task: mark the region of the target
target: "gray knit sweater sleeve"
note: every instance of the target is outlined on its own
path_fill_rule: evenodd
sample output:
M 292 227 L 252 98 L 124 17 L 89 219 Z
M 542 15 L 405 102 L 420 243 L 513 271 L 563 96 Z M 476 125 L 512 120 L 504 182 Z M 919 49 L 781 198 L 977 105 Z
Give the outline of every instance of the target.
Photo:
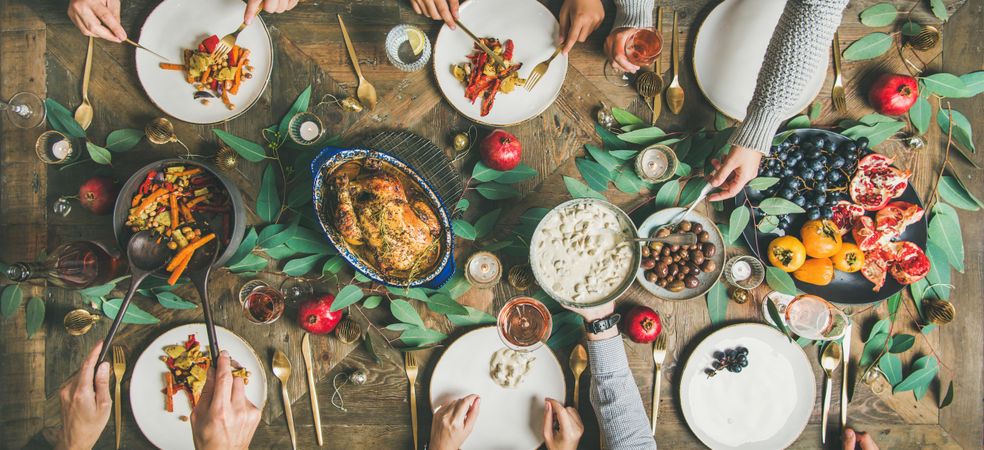
M 616 15 L 612 29 L 622 28 L 620 27 L 642 28 L 653 27 L 653 21 L 654 0 L 614 0 L 616 7 Z
M 587 341 L 591 379 L 590 399 L 599 421 L 606 448 L 614 450 L 649 450 L 657 448 L 651 431 L 644 405 L 630 369 L 621 336 L 619 335 L 608 339 L 597 341 Z
M 771 40 L 761 69 L 758 75 L 754 96 L 748 106 L 745 119 L 737 128 L 731 139 L 731 144 L 751 148 L 768 155 L 772 140 L 781 122 L 812 76 L 826 58 L 832 37 L 840 22 L 842 13 L 849 0 L 788 0 Z

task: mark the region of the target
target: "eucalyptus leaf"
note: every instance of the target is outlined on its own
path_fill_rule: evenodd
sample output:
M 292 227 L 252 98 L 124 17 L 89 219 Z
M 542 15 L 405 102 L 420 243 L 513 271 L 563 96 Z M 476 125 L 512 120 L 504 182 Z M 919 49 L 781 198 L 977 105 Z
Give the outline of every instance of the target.
M 910 20 L 904 23 L 901 29 L 902 36 L 910 37 L 914 36 L 918 34 L 923 30 L 921 25 Z
M 398 332 L 407 330 L 412 328 L 416 328 L 418 326 L 405 323 L 394 323 L 383 327 L 387 330 L 392 331 L 396 331 Z
M 495 181 L 504 173 L 490 168 L 481 161 L 477 161 L 472 172 L 472 178 L 479 181 L 484 182 Z
M 946 392 L 939 406 L 939 410 L 945 408 L 951 404 L 953 399 L 953 394 L 954 390 L 953 381 L 951 380 L 948 385 Z
M 938 191 L 941 198 L 950 205 L 965 210 L 976 211 L 984 207 L 984 204 L 967 189 L 960 180 L 950 175 L 941 177 L 938 187 Z
M 508 185 L 496 182 L 488 182 L 477 185 L 474 189 L 485 198 L 491 200 L 498 200 L 518 197 L 522 194 L 518 190 Z
M 288 261 L 284 266 L 283 271 L 286 275 L 295 277 L 305 275 L 310 272 L 321 258 L 324 256 L 320 254 L 315 254 L 295 259 Z
M 887 308 L 891 318 L 894 322 L 894 319 L 901 301 L 902 296 L 901 291 L 896 293 L 889 297 L 886 301 Z
M 893 39 L 890 35 L 880 32 L 873 32 L 859 39 L 848 46 L 843 52 L 843 59 L 849 61 L 858 61 L 871 59 L 880 56 L 885 53 L 892 47 Z
M 750 220 L 750 209 L 746 206 L 741 206 L 734 209 L 730 215 L 729 226 L 729 232 L 727 236 L 729 243 L 734 243 L 740 236 Z
M 337 274 L 340 270 L 346 266 L 347 262 L 344 257 L 340 255 L 336 255 L 326 261 L 322 270 L 322 275 Z
M 45 303 L 39 297 L 31 297 L 28 301 L 26 308 L 26 325 L 27 337 L 30 338 L 40 330 L 43 324 L 45 315 Z
M 912 372 L 893 388 L 893 393 L 897 393 L 911 390 L 915 392 L 924 392 L 935 377 L 939 370 L 939 366 L 929 366 L 918 369 Z M 917 401 L 922 397 L 916 393 Z
M 762 200 L 757 207 L 767 214 L 771 215 L 794 214 L 804 213 L 803 208 L 788 200 L 778 197 L 773 197 Z
M 680 177 L 690 176 L 692 172 L 692 167 L 688 164 L 684 162 L 680 162 L 677 164 L 677 168 L 674 174 L 675 176 Z
M 761 176 L 752 179 L 746 184 L 749 188 L 761 191 L 767 189 L 780 181 L 780 179 L 776 177 L 765 177 Z
M 236 251 L 226 264 L 228 265 L 235 264 L 243 259 L 246 255 L 250 254 L 257 244 L 258 239 L 258 235 L 255 227 L 252 227 L 245 235 Z
M 715 111 L 714 122 L 714 129 L 718 131 L 722 130 L 728 127 L 728 121 L 727 117 L 723 115 L 720 111 Z
M 798 294 L 795 284 L 791 276 L 787 273 L 776 267 L 770 267 L 772 266 L 766 268 L 766 282 L 772 289 L 785 294 L 794 296 Z
M 764 301 L 766 302 L 767 308 L 768 313 L 774 325 L 786 336 L 788 340 L 793 341 L 789 333 L 774 301 L 770 298 L 766 297 Z
M 154 324 L 159 323 L 159 319 L 138 307 L 132 300 L 123 316 L 122 323 L 135 324 Z M 102 310 L 104 314 L 111 319 L 115 319 L 121 305 L 122 299 L 111 299 L 102 302 Z
M 934 241 L 928 240 L 925 252 L 930 262 L 930 269 L 925 279 L 930 283 L 929 289 L 934 293 L 937 298 L 944 299 L 949 299 L 951 292 L 951 275 L 949 263 L 947 256 L 944 250 L 937 245 Z
M 823 106 L 822 102 L 816 100 L 811 106 L 809 110 L 808 117 L 811 122 L 817 120 L 820 116 L 822 112 Z
M 973 141 L 972 130 L 970 122 L 963 114 L 958 111 L 949 109 L 940 109 L 937 114 L 937 122 L 941 129 L 941 133 L 945 136 L 950 128 L 950 118 L 952 115 L 952 139 L 961 146 L 973 152 L 977 152 Z
M 799 115 L 789 120 L 786 124 L 786 129 L 796 129 L 809 128 L 811 127 L 810 118 L 806 115 Z
M 964 83 L 966 90 L 965 94 L 970 97 L 975 96 L 984 92 L 984 71 L 976 71 L 961 75 L 959 77 Z
M 677 199 L 680 193 L 680 183 L 676 180 L 670 180 L 663 184 L 657 192 L 654 203 L 657 210 L 673 207 L 677 205 Z
M 170 309 L 177 309 L 181 310 L 188 309 L 194 309 L 198 307 L 197 304 L 184 299 L 172 292 L 162 292 L 155 294 L 155 296 L 158 302 L 162 307 Z
M 604 195 L 590 188 L 578 180 L 564 175 L 563 179 L 568 190 L 572 197 L 577 198 L 592 198 L 602 200 L 607 200 Z
M 5 320 L 13 316 L 19 309 L 23 300 L 23 292 L 19 285 L 13 284 L 5 287 L 0 295 L 0 312 Z
M 928 230 L 929 238 L 945 252 L 949 263 L 960 273 L 964 273 L 964 245 L 958 216 L 956 211 L 952 207 L 945 203 L 937 202 L 933 209 L 934 214 L 930 221 Z
M 462 212 L 466 212 L 470 206 L 470 202 L 467 198 L 463 198 L 458 201 L 458 202 L 455 207 L 455 210 L 458 211 Z
M 110 132 L 106 140 L 106 148 L 114 153 L 125 152 L 136 146 L 144 136 L 144 132 L 140 130 L 124 128 Z
M 684 187 L 682 188 L 679 200 L 678 205 L 684 207 L 689 207 L 699 196 L 700 192 L 707 184 L 707 180 L 699 177 L 689 179 Z
M 284 244 L 296 234 L 299 227 L 293 225 L 289 226 L 284 224 L 272 224 L 264 227 L 259 233 L 257 241 L 257 246 L 262 249 L 272 248 Z
M 883 333 L 888 333 L 891 328 L 891 319 L 887 317 L 879 320 L 874 324 L 872 328 L 869 332 L 869 337 L 864 341 L 866 342 L 870 341 L 873 337 Z
M 917 130 L 919 134 L 924 134 L 928 129 L 932 111 L 932 107 L 927 99 L 924 95 L 919 95 L 915 102 L 908 112 L 909 118 L 913 125 Z
M 269 257 L 274 260 L 280 260 L 292 257 L 300 253 L 299 251 L 291 248 L 285 244 L 282 244 L 268 249 L 264 249 L 263 252 Z
M 723 322 L 726 318 L 727 307 L 729 302 L 729 297 L 724 283 L 717 281 L 708 292 L 706 299 L 708 314 L 711 324 L 715 325 Z
M 353 284 L 344 286 L 336 295 L 331 304 L 330 309 L 333 312 L 341 310 L 357 302 L 363 298 L 364 292 L 362 288 Z
M 286 135 L 289 131 L 288 129 L 290 120 L 298 113 L 307 111 L 309 106 L 312 90 L 312 86 L 308 85 L 297 97 L 290 108 L 280 121 L 278 128 L 278 132 L 282 135 Z
M 869 27 L 883 27 L 893 24 L 897 18 L 898 12 L 897 8 L 892 3 L 880 3 L 866 9 L 860 13 L 860 19 L 861 23 Z
M 620 126 L 633 125 L 638 125 L 644 123 L 642 119 L 627 111 L 621 108 L 613 107 L 611 110 L 613 116 L 616 121 Z
M 268 164 L 263 173 L 259 192 L 256 201 L 256 213 L 264 222 L 274 222 L 279 214 L 281 207 L 280 197 L 278 191 L 278 183 L 273 164 Z
M 99 164 L 106 165 L 111 165 L 112 160 L 112 156 L 110 151 L 91 142 L 86 142 L 87 151 L 91 159 L 95 162 Z
M 538 175 L 538 172 L 533 168 L 521 162 L 517 167 L 509 171 L 503 172 L 496 181 L 505 184 L 511 184 L 516 183 L 530 179 Z
M 312 199 L 311 183 L 297 182 L 289 191 L 286 200 L 287 207 L 296 209 L 307 204 L 311 203 Z
M 248 161 L 253 162 L 259 162 L 267 158 L 266 151 L 264 147 L 256 143 L 239 137 L 219 129 L 213 129 L 213 133 L 227 145 L 235 151 L 242 157 Z
M 293 236 L 285 242 L 285 245 L 298 252 L 308 254 L 319 254 L 324 255 L 338 253 L 335 249 L 321 232 L 298 226 Z
M 463 306 L 467 314 L 455 315 L 447 315 L 448 319 L 454 326 L 459 327 L 478 325 L 496 324 L 496 320 L 495 317 L 484 311 L 467 306 Z
M 368 309 L 374 309 L 380 305 L 384 297 L 378 295 L 374 295 L 366 298 L 365 299 L 362 304 L 363 308 Z
M 452 230 L 457 237 L 468 240 L 475 240 L 477 236 L 477 231 L 473 225 L 461 219 L 454 219 L 451 224 L 452 226 Z
M 467 315 L 468 311 L 460 304 L 449 296 L 444 294 L 436 294 L 431 296 L 427 304 L 428 308 L 435 312 L 435 313 L 449 315 Z
M 550 348 L 556 350 L 570 346 L 580 340 L 584 333 L 583 320 L 580 316 L 570 311 L 565 311 L 553 314 L 553 326 L 550 337 L 547 343 Z
M 621 163 L 618 159 L 609 153 L 591 144 L 585 144 L 584 146 L 588 154 L 599 164 L 610 173 L 614 171 Z
M 73 114 L 65 107 L 51 98 L 44 99 L 46 113 L 46 117 L 52 128 L 67 136 L 75 138 L 86 138 L 85 131 L 74 118 Z
M 886 354 L 879 360 L 879 367 L 889 383 L 894 387 L 902 381 L 902 366 L 899 357 L 893 354 Z
M 883 354 L 888 346 L 890 346 L 890 336 L 885 332 L 872 335 L 864 345 L 859 363 L 859 367 L 867 367 L 872 364 L 876 363 L 878 358 Z
M 643 128 L 618 135 L 619 140 L 641 145 L 649 145 L 658 141 L 667 134 L 661 129 L 657 127 L 646 127 L 648 128 Z
M 602 141 L 603 147 L 609 150 L 617 149 L 632 148 L 631 144 L 622 140 L 616 135 L 606 128 L 599 124 L 595 124 L 595 130 Z
M 95 297 L 95 298 L 107 296 L 115 287 L 117 283 L 105 283 L 107 284 L 98 285 L 87 288 L 77 291 L 81 296 L 90 298 Z
M 474 227 L 476 234 L 476 239 L 480 239 L 489 235 L 494 228 L 501 214 L 502 210 L 501 208 L 490 211 L 482 216 L 475 222 Z
M 967 89 L 966 85 L 963 80 L 953 74 L 941 72 L 926 76 L 921 78 L 925 89 L 942 97 L 962 97 L 966 95 Z
M 871 113 L 863 116 L 859 119 L 860 123 L 867 125 L 875 125 L 881 123 L 888 123 L 897 122 L 898 120 L 894 118 L 878 113 Z
M 400 299 L 395 299 L 391 301 L 391 312 L 395 318 L 401 322 L 422 327 L 424 327 L 424 323 L 418 313 L 408 301 Z
M 943 0 L 930 0 L 930 7 L 933 14 L 939 19 L 945 23 L 948 19 L 949 15 Z
M 576 158 L 576 165 L 587 184 L 591 188 L 596 191 L 602 192 L 607 190 L 609 181 L 613 175 L 600 164 L 591 160 L 583 158 Z
M 625 161 L 630 160 L 636 157 L 639 153 L 639 151 L 633 150 L 612 150 L 608 152 L 612 156 L 618 159 Z
M 904 352 L 908 350 L 914 345 L 915 341 L 915 336 L 908 334 L 897 334 L 893 336 L 892 344 L 889 350 L 892 353 L 900 353 Z
M 444 334 L 435 330 L 428 329 L 421 326 L 421 328 L 412 328 L 407 330 L 402 333 L 399 339 L 405 344 L 413 346 L 425 346 L 438 343 L 448 337 Z
M 426 291 L 422 288 L 397 287 L 389 286 L 386 289 L 392 294 L 398 296 L 418 300 L 424 302 L 430 301 Z
M 456 273 L 441 289 L 442 292 L 446 293 L 453 298 L 457 299 L 471 288 L 471 285 L 465 277 L 459 273 Z
M 362 340 L 362 344 L 365 349 L 369 354 L 373 360 L 376 364 L 380 364 L 382 362 L 375 348 L 374 339 L 371 332 L 367 332 L 363 334 Z
M 855 140 L 861 137 L 865 137 L 869 139 L 869 146 L 873 147 L 880 144 L 890 137 L 894 135 L 900 130 L 905 127 L 905 122 L 899 121 L 894 121 L 890 122 L 882 122 L 871 125 L 858 125 L 847 129 L 842 132 L 843 135 Z
M 627 165 L 625 165 L 618 169 L 617 168 L 613 183 L 615 184 L 616 188 L 623 192 L 633 194 L 639 193 L 642 188 L 646 185 L 637 175 L 633 168 L 632 168 Z
M 236 263 L 227 266 L 228 270 L 233 273 L 252 272 L 264 269 L 268 263 L 266 259 L 258 255 L 251 253 Z
M 757 228 L 760 233 L 771 233 L 777 228 L 779 224 L 779 220 L 777 216 L 771 215 L 767 215 L 757 222 Z
M 360 272 L 355 272 L 352 278 L 359 282 L 366 283 L 371 281 L 367 276 Z

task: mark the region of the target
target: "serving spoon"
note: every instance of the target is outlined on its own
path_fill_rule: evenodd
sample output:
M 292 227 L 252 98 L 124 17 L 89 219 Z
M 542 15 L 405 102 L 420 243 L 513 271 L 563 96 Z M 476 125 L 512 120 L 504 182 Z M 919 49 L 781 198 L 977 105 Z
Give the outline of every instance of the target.
M 203 309 L 209 343 L 210 355 L 214 364 L 218 357 L 219 351 L 213 318 L 211 313 L 208 292 L 208 279 L 218 254 L 218 236 L 197 250 L 192 256 L 185 272 L 197 289 Z M 206 230 L 202 230 L 206 235 Z
M 654 236 L 650 237 L 632 238 L 631 241 L 636 242 L 658 242 L 670 245 L 693 245 L 697 243 L 697 235 L 689 232 L 682 233 L 678 233 L 660 237 Z
M 830 407 L 830 399 L 832 387 L 832 375 L 834 370 L 839 366 L 841 358 L 841 345 L 837 342 L 830 342 L 824 350 L 821 356 L 821 366 L 825 373 L 825 386 L 822 413 L 821 442 L 825 443 L 827 424 L 827 418 Z
M 579 381 L 583 372 L 586 368 L 588 363 L 588 358 L 585 346 L 579 343 L 572 351 L 569 358 L 569 365 L 574 377 L 573 404 L 575 409 L 578 409 L 579 405 Z

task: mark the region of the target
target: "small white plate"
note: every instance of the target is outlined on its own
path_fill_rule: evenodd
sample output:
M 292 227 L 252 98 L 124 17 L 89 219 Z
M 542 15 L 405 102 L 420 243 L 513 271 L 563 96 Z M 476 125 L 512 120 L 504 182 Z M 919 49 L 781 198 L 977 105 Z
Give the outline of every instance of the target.
M 695 223 L 700 223 L 704 229 L 710 234 L 710 242 L 716 246 L 717 250 L 715 254 L 711 259 L 716 263 L 718 269 L 709 273 L 702 273 L 697 277 L 700 282 L 697 288 L 683 290 L 679 292 L 672 292 L 645 279 L 645 271 L 641 267 L 637 269 L 636 279 L 642 287 L 659 298 L 671 300 L 686 300 L 698 297 L 705 294 L 721 277 L 727 251 L 726 245 L 718 227 L 711 219 L 692 210 L 684 219 Z M 650 237 L 658 228 L 667 223 L 678 213 L 686 209 L 681 207 L 674 207 L 661 210 L 649 216 L 638 228 L 638 237 Z
M 548 346 L 542 346 L 534 351 L 535 362 L 523 382 L 514 388 L 503 388 L 490 378 L 490 362 L 494 352 L 505 347 L 498 335 L 497 328 L 492 326 L 477 329 L 464 334 L 448 347 L 435 366 L 430 385 L 431 410 L 445 403 L 474 393 L 481 397 L 480 414 L 473 430 L 461 448 L 465 450 L 486 449 L 510 449 L 514 450 L 535 449 L 543 443 L 542 429 L 545 398 L 549 397 L 562 402 L 566 396 L 565 378 L 559 362 Z
M 129 403 L 137 425 L 152 444 L 161 449 L 194 449 L 194 445 L 190 422 L 179 420 L 180 416 L 190 417 L 192 407 L 186 392 L 177 392 L 174 397 L 174 412 L 165 411 L 164 377 L 168 370 L 166 365 L 160 358 L 164 354 L 164 347 L 184 343 L 189 335 L 195 334 L 204 352 L 208 350 L 209 342 L 205 323 L 195 323 L 172 328 L 155 339 L 140 355 L 133 367 L 129 385 Z M 246 397 L 261 410 L 265 406 L 267 380 L 263 364 L 251 346 L 243 339 L 226 328 L 215 326 L 220 350 L 228 351 L 232 359 L 250 372 L 249 382 L 246 386 Z
M 745 118 L 747 106 L 753 96 L 759 71 L 762 65 L 771 38 L 784 8 L 785 1 L 775 0 L 724 0 L 709 13 L 701 25 L 696 38 L 693 63 L 697 83 L 710 103 L 723 114 L 740 121 Z M 828 53 L 824 51 L 822 65 L 810 75 L 805 87 L 796 101 L 785 114 L 786 118 L 792 117 L 807 108 L 820 91 L 827 74 Z
M 273 63 L 273 49 L 271 37 L 261 17 L 257 16 L 251 25 L 241 32 L 237 40 L 237 45 L 250 50 L 249 64 L 253 66 L 252 78 L 243 81 L 237 94 L 229 97 L 236 108 L 230 111 L 219 98 L 210 99 L 208 106 L 193 98 L 195 87 L 185 81 L 183 71 L 163 70 L 158 65 L 163 61 L 156 56 L 140 49 L 135 49 L 137 74 L 144 89 L 151 101 L 165 113 L 182 121 L 199 124 L 210 124 L 230 120 L 242 114 L 255 104 L 264 91 L 270 79 Z M 181 63 L 183 59 L 183 49 L 195 49 L 202 40 L 213 34 L 221 37 L 236 30 L 242 22 L 246 4 L 239 0 L 163 0 L 148 16 L 141 30 L 139 43 L 167 58 L 170 63 Z
M 538 116 L 554 102 L 560 91 L 566 76 L 568 60 L 567 56 L 560 54 L 554 59 L 548 70 L 531 92 L 520 86 L 508 94 L 498 93 L 489 114 L 483 118 L 480 114 L 482 96 L 473 104 L 464 97 L 465 86 L 452 75 L 451 66 L 465 62 L 472 51 L 474 43 L 462 29 L 452 30 L 445 25 L 441 28 L 434 46 L 433 64 L 439 88 L 452 107 L 472 121 L 491 126 L 511 126 Z M 552 13 L 539 2 L 527 0 L 470 0 L 460 6 L 460 21 L 479 37 L 494 37 L 503 42 L 511 38 L 515 45 L 512 61 L 524 63 L 518 74 L 523 78 L 527 78 L 537 64 L 549 58 L 555 49 L 558 41 L 559 25 Z
M 816 382 L 812 367 L 804 351 L 775 328 L 759 323 L 745 323 L 725 327 L 711 334 L 698 344 L 686 361 L 681 378 L 679 396 L 684 417 L 689 427 L 704 444 L 713 449 L 776 449 L 788 447 L 798 438 L 808 423 L 815 402 Z M 747 347 L 749 364 L 739 374 L 723 370 L 713 377 L 708 378 L 704 371 L 712 367 L 713 353 L 739 347 Z

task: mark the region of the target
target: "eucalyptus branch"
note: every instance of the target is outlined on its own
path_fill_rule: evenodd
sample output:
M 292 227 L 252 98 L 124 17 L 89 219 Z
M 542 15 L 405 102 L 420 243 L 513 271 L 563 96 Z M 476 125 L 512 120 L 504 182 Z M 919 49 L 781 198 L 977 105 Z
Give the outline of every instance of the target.
M 927 201 L 926 210 L 931 210 L 932 208 L 938 200 L 938 188 L 944 174 L 946 167 L 949 163 L 950 150 L 953 142 L 953 125 L 952 110 L 948 101 L 947 103 L 948 126 L 947 135 L 947 140 L 944 154 L 944 158 L 942 163 L 931 193 Z M 938 106 L 942 111 L 942 100 L 938 100 Z
M 929 348 L 932 354 L 937 361 L 940 366 L 946 369 L 951 372 L 953 372 L 953 369 L 946 365 L 942 360 L 935 348 L 929 340 L 927 335 L 921 332 L 921 329 L 919 333 L 923 340 Z M 913 318 L 912 312 L 909 310 L 909 306 L 907 304 L 903 306 L 906 308 L 906 312 L 910 319 L 919 324 L 919 321 Z

